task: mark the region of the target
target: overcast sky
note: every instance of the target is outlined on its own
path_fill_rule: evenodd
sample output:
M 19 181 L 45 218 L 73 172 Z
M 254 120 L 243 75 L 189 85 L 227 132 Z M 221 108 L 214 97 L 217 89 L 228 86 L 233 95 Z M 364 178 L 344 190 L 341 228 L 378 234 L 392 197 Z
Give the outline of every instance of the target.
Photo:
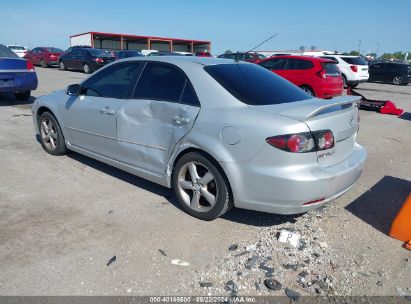
M 119 1 L 71 0 L 62 1 L 56 0 L 20 0 L 16 1 L 2 1 L 0 9 L 0 44 L 20 44 L 33 48 L 37 46 L 53 46 L 65 49 L 69 47 L 69 35 L 92 31 L 146 35 L 205 40 L 212 40 L 212 54 L 219 54 L 228 49 L 233 51 L 250 49 L 275 33 L 279 33 L 277 37 L 262 46 L 259 50 L 276 50 L 297 49 L 301 46 L 343 51 L 357 50 L 361 39 L 361 52 L 376 52 L 379 43 L 379 53 L 399 51 L 411 51 L 411 0 L 397 0 L 390 3 L 395 3 L 395 7 L 386 1 L 357 0 L 333 1 L 307 1 L 303 0 L 283 1 L 259 1 L 203 0 L 199 1 L 177 0 L 169 1 L 163 0 L 139 1 L 117 0 Z

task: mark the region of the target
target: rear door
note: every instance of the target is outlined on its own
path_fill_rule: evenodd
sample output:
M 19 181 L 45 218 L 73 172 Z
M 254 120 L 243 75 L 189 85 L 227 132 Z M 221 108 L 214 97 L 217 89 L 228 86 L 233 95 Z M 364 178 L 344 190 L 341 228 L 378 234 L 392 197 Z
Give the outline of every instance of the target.
M 283 70 L 286 74 L 286 79 L 287 79 L 296 85 L 299 86 L 306 84 L 313 87 L 312 83 L 312 79 L 309 74 L 309 70 L 314 67 L 313 63 L 308 60 L 292 58 L 289 58 Z
M 176 66 L 169 64 L 157 62 L 148 62 L 145 66 L 134 92 L 132 99 L 128 100 L 118 113 L 117 132 L 118 154 L 122 161 L 128 164 L 153 173 L 161 174 L 165 172 L 167 163 L 171 153 L 176 145 L 186 134 L 191 129 L 200 110 L 198 98 L 186 74 Z
M 113 159 L 118 159 L 117 152 L 116 134 L 117 124 L 117 115 L 119 110 L 124 104 L 131 91 L 134 86 L 136 72 L 139 66 L 137 63 L 124 62 L 112 66 L 94 75 L 85 82 L 82 86 L 82 94 L 79 96 L 70 96 L 62 110 L 66 139 L 73 145 L 82 149 Z

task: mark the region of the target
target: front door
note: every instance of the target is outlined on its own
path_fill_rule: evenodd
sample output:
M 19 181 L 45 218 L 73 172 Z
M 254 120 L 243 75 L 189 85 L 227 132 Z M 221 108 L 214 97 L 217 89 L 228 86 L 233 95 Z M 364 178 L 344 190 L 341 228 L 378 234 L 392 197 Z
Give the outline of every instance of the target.
M 126 63 L 117 64 L 105 69 L 94 75 L 82 84 L 82 92 L 80 96 L 70 96 L 67 101 L 63 109 L 63 117 L 66 139 L 72 145 L 94 153 L 108 157 L 113 159 L 117 159 L 116 127 L 118 111 L 126 102 L 126 98 L 130 94 L 130 90 L 135 82 L 134 78 L 139 65 L 138 63 L 124 62 Z
M 163 174 L 170 156 L 177 143 L 190 131 L 200 110 L 198 98 L 188 78 L 183 71 L 171 64 L 152 62 L 148 62 L 145 67 L 140 77 L 132 98 L 126 102 L 118 114 L 117 130 L 118 154 L 122 161 L 128 164 L 153 173 Z

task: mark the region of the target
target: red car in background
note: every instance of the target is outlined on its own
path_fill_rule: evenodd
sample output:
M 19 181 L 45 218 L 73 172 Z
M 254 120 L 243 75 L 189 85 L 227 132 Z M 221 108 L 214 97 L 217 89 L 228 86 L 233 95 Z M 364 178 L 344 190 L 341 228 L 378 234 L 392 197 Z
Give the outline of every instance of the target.
M 48 67 L 52 65 L 58 65 L 58 60 L 60 56 L 64 53 L 64 51 L 60 49 L 52 47 L 37 47 L 27 53 L 24 57 L 24 58 L 28 60 L 34 65 L 40 65 L 44 68 Z
M 218 58 L 223 58 L 228 59 L 239 60 L 253 63 L 257 63 L 267 58 L 264 55 L 252 52 L 240 52 L 242 53 L 236 52 L 238 53 L 227 53 L 219 55 Z
M 335 62 L 330 60 L 305 56 L 300 56 L 286 55 L 284 56 L 276 56 L 260 61 L 258 64 L 276 73 L 299 87 L 313 96 L 321 98 L 330 98 L 341 95 L 343 91 L 343 82 L 340 70 Z

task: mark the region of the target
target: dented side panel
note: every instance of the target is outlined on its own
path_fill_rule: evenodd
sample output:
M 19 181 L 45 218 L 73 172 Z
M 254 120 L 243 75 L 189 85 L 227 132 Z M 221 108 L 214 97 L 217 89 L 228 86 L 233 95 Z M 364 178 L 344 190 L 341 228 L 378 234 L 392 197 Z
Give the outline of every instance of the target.
M 119 111 L 117 117 L 117 132 L 118 154 L 119 159 L 125 163 L 156 174 L 160 175 L 164 174 L 169 157 L 176 145 L 192 127 L 200 109 L 199 107 L 185 105 L 171 102 L 153 100 L 136 99 L 132 100 L 128 100 L 125 104 Z

